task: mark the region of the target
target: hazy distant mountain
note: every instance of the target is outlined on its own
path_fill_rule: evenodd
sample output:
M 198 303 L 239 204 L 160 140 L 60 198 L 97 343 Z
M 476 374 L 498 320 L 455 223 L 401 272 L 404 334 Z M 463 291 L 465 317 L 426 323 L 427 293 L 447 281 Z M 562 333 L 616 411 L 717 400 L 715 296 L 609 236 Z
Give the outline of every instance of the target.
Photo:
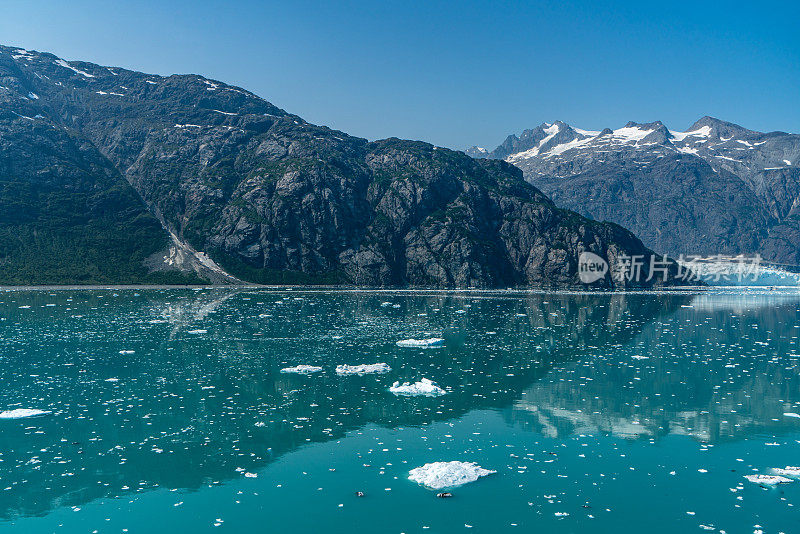
M 574 128 L 562 122 L 548 123 L 509 137 L 493 151 L 474 148 L 465 151 L 473 157 L 503 159 L 521 168 L 527 181 L 551 197 L 556 204 L 597 220 L 609 220 L 627 227 L 639 236 L 647 246 L 667 254 L 760 253 L 770 260 L 800 265 L 800 136 L 781 132 L 761 133 L 705 116 L 684 132 L 669 131 L 661 122 L 641 124 L 631 122 L 617 130 L 589 131 Z
M 394 139 L 372 142 L 308 123 L 247 91 L 195 75 L 158 76 L 82 62 L 68 62 L 51 55 L 0 46 L 0 283 L 153 281 L 157 273 L 177 268 L 219 281 L 239 279 L 268 283 L 350 283 L 362 285 L 472 286 L 487 287 L 538 284 L 578 285 L 577 259 L 582 250 L 594 251 L 615 266 L 622 255 L 650 253 L 635 236 L 617 225 L 596 223 L 557 207 L 539 191 L 525 182 L 519 169 L 500 161 L 479 160 L 425 143 Z M 596 284 L 614 285 L 609 274 Z

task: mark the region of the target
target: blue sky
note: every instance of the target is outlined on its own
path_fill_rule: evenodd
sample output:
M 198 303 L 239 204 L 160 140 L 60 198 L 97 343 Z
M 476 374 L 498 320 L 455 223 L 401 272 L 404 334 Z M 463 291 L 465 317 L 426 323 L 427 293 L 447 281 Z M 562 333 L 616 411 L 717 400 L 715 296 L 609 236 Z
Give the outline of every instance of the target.
M 177 0 L 172 2 L 45 1 L 3 2 L 0 8 L 0 42 L 78 59 L 161 74 L 196 73 L 244 87 L 304 119 L 371 139 L 393 136 L 420 139 L 459 149 L 474 144 L 494 148 L 509 133 L 558 119 L 588 130 L 622 126 L 627 121 L 662 120 L 669 128 L 682 130 L 706 114 L 759 130 L 800 132 L 800 2 L 566 2 L 468 2 L 362 1 L 319 3 L 300 1 L 264 2 L 214 2 Z

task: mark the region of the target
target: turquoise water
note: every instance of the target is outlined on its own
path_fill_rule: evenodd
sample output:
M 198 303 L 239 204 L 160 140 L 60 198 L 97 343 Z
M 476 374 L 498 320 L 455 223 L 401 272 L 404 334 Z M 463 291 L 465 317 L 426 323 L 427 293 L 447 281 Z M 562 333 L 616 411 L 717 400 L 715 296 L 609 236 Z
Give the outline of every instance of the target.
M 514 532 L 800 532 L 800 481 L 767 489 L 744 479 L 745 474 L 770 473 L 770 468 L 800 465 L 800 419 L 783 414 L 800 413 L 800 293 L 793 291 L 722 291 L 699 294 L 440 294 L 303 292 L 295 290 L 138 290 L 0 291 L 0 411 L 27 408 L 52 411 L 45 417 L 0 421 L 0 531 L 32 533 L 275 532 L 377 532 L 381 533 Z M 473 461 L 498 473 L 452 490 L 447 500 L 407 479 L 409 470 L 431 461 Z M 416 382 L 424 376 L 450 391 L 437 398 L 397 397 L 386 390 L 396 380 Z M 386 362 L 393 370 L 384 375 L 336 376 L 335 365 Z M 444 349 L 397 348 L 396 340 L 434 336 L 446 338 Z M 281 368 L 300 364 L 321 365 L 323 372 L 306 376 L 279 373 Z

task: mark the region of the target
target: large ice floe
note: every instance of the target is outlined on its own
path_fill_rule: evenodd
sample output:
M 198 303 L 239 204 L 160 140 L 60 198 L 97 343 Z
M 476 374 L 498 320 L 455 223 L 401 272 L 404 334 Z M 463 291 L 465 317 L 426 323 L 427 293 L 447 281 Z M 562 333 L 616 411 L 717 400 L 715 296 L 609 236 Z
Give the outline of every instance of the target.
M 745 477 L 748 481 L 762 485 L 771 485 L 784 484 L 794 482 L 793 479 L 778 475 L 772 475 L 754 474 L 752 475 L 745 475 Z
M 773 468 L 772 472 L 776 475 L 787 477 L 796 477 L 800 478 L 800 466 L 787 466 L 784 468 Z
M 19 419 L 43 416 L 51 414 L 51 412 L 42 410 L 34 409 L 24 409 L 20 408 L 20 409 L 9 410 L 0 412 L 0 419 Z
M 409 479 L 432 489 L 440 489 L 459 486 L 476 481 L 481 477 L 487 476 L 496 473 L 496 471 L 484 469 L 474 462 L 449 461 L 451 462 L 438 462 L 428 463 L 422 466 L 409 471 Z
M 407 396 L 422 396 L 433 397 L 447 394 L 446 390 L 440 387 L 432 381 L 423 377 L 421 380 L 415 383 L 411 383 L 407 382 L 401 383 L 397 381 L 389 388 L 390 392 L 396 395 Z
M 408 339 L 397 341 L 396 344 L 398 347 L 411 348 L 438 348 L 444 346 L 444 338 L 428 338 L 426 339 Z
M 298 366 L 284 368 L 279 372 L 283 373 L 309 374 L 322 371 L 322 367 L 309 365 L 296 365 Z
M 391 371 L 390 366 L 385 363 L 377 363 L 373 364 L 367 364 L 349 365 L 345 364 L 337 366 L 335 370 L 337 374 L 342 376 L 353 375 L 376 374 L 385 373 Z

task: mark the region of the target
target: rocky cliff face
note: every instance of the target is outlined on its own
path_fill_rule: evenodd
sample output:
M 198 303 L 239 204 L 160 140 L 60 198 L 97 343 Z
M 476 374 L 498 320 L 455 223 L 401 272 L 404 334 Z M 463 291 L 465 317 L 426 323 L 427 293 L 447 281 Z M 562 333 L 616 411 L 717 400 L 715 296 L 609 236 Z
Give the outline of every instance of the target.
M 479 160 L 425 143 L 392 139 L 370 142 L 303 121 L 242 89 L 194 75 L 157 76 L 80 62 L 67 62 L 49 54 L 0 47 L 0 138 L 18 130 L 33 140 L 46 136 L 65 135 L 88 148 L 98 162 L 88 175 L 108 177 L 93 188 L 106 190 L 112 181 L 131 200 L 128 207 L 152 229 L 158 220 L 165 230 L 158 245 L 166 248 L 170 234 L 173 250 L 151 255 L 148 266 L 161 269 L 178 257 L 191 257 L 197 270 L 206 276 L 225 277 L 223 270 L 242 280 L 266 283 L 344 283 L 371 286 L 498 287 L 528 285 L 579 285 L 576 260 L 582 251 L 592 251 L 608 261 L 613 269 L 627 256 L 651 254 L 633 234 L 614 224 L 595 222 L 556 207 L 546 196 L 523 180 L 521 171 L 502 161 Z M 54 167 L 50 153 L 35 151 L 41 163 L 27 175 L 8 170 L 0 177 L 5 183 L 34 181 L 33 175 L 51 177 L 59 187 L 73 187 L 75 165 L 66 161 Z M 128 225 L 115 204 L 109 212 L 122 238 Z M 595 286 L 648 285 L 653 282 L 615 282 L 608 273 Z M 132 268 L 141 266 L 140 256 L 153 250 L 156 239 L 132 260 Z M 3 151 L 1 158 L 17 161 L 13 151 Z M 57 141 L 58 148 L 67 150 L 66 141 Z
M 510 136 L 494 151 L 472 148 L 466 153 L 479 158 L 504 159 L 522 169 L 528 182 L 540 188 L 557 204 L 597 220 L 610 220 L 629 228 L 649 246 L 674 257 L 680 254 L 720 254 L 759 253 L 768 260 L 800 265 L 800 136 L 781 132 L 761 133 L 705 116 L 684 132 L 669 131 L 661 122 L 643 124 L 631 123 L 617 130 L 589 131 L 574 128 L 562 122 L 550 123 Z

